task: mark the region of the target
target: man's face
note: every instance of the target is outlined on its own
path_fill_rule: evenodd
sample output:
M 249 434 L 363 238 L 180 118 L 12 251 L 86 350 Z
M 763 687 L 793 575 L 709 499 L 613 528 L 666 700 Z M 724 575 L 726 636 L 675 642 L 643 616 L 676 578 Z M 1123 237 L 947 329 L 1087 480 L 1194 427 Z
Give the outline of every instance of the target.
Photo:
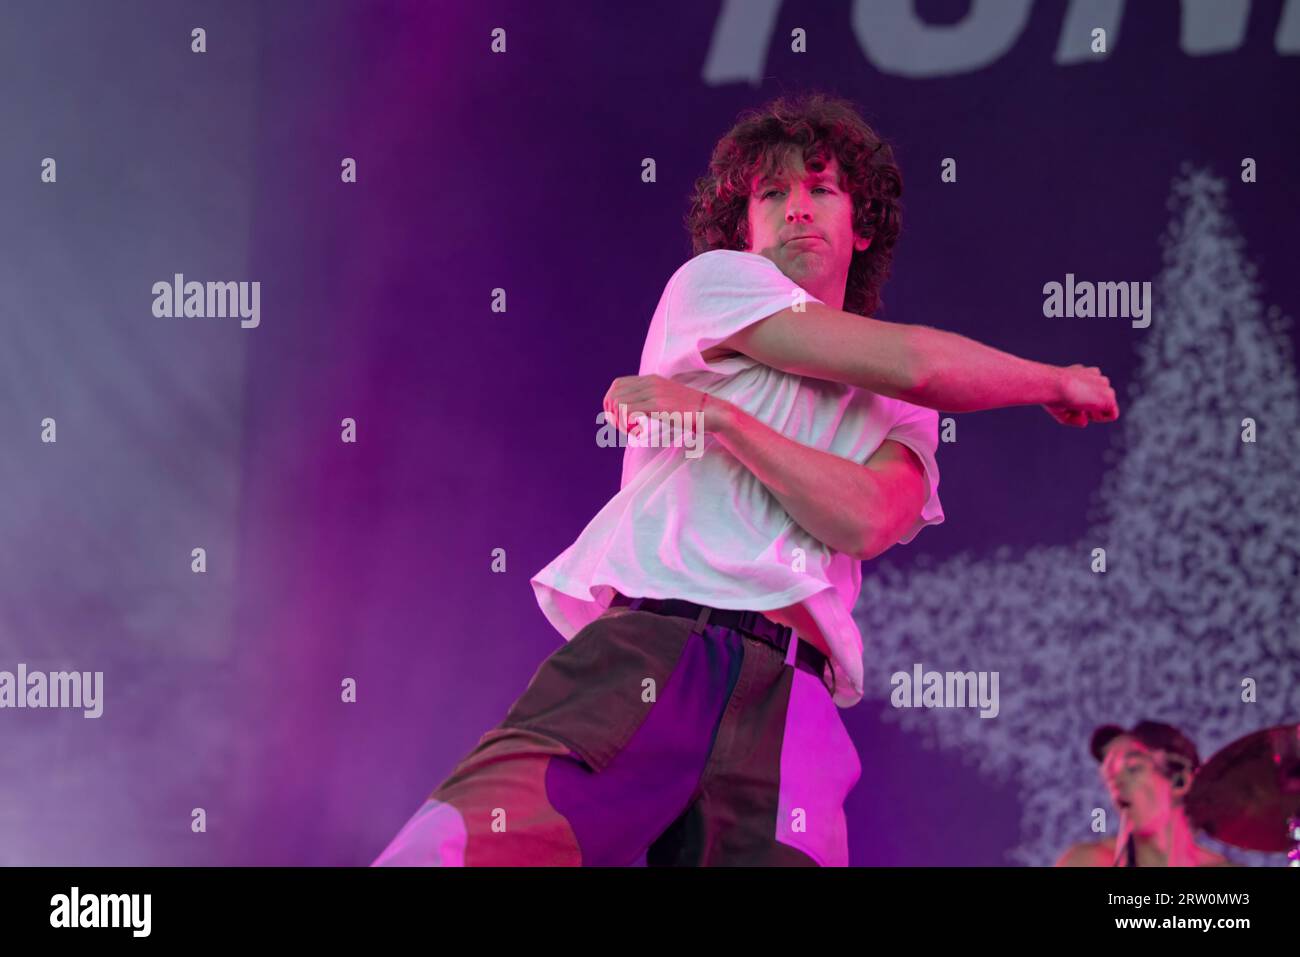
M 1116 808 L 1127 813 L 1135 831 L 1139 833 L 1151 831 L 1164 824 L 1173 809 L 1172 783 L 1157 771 L 1157 763 L 1160 756 L 1129 735 L 1119 735 L 1109 743 L 1104 754 L 1100 772 Z
M 832 156 L 822 171 L 807 170 L 798 151 L 794 151 L 787 166 L 773 179 L 766 179 L 760 174 L 752 180 L 747 213 L 750 245 L 748 250 L 772 260 L 786 276 L 831 306 L 841 309 L 851 260 L 855 251 L 865 250 L 871 241 L 854 236 L 852 197 L 844 190 L 837 161 Z

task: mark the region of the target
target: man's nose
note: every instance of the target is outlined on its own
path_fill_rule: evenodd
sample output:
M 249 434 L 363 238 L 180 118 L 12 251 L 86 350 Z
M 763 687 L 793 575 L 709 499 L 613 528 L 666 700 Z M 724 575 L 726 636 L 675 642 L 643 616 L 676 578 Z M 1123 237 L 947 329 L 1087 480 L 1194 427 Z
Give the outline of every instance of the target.
M 786 216 L 787 222 L 793 222 L 801 218 L 809 218 L 811 214 L 811 205 L 808 201 L 802 189 L 792 189 L 788 198 Z

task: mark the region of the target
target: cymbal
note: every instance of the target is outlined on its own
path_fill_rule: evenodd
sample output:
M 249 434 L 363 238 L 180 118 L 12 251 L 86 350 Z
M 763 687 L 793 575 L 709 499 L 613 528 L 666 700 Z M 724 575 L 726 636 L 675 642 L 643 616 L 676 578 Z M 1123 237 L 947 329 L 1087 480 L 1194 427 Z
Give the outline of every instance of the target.
M 1185 799 L 1185 807 L 1190 823 L 1220 841 L 1244 849 L 1273 852 L 1289 850 L 1294 845 L 1287 831 L 1287 817 L 1300 817 L 1300 725 L 1280 725 L 1249 734 L 1227 745 L 1209 759 L 1196 775 Z

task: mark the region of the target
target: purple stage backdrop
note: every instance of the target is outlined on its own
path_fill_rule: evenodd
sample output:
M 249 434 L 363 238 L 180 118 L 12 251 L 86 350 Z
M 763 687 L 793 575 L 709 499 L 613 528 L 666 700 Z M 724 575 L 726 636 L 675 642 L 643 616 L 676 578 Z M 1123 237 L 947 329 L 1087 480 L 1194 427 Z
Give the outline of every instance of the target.
M 863 775 L 847 806 L 854 865 L 1045 864 L 1089 832 L 1091 808 L 1108 806 L 1085 741 L 1095 723 L 1150 717 L 1185 725 L 1205 756 L 1248 731 L 1300 717 L 1300 404 L 1294 354 L 1295 228 L 1300 219 L 1300 2 L 787 1 L 158 3 L 14 2 L 0 12 L 0 372 L 0 670 L 101 673 L 98 709 L 0 709 L 0 864 L 368 864 L 459 758 L 498 720 L 560 638 L 539 612 L 528 579 L 565 548 L 618 487 L 622 452 L 597 446 L 595 417 L 612 378 L 636 373 L 646 327 L 668 276 L 692 254 L 682 222 L 689 189 L 736 114 L 780 94 L 816 88 L 852 99 L 895 148 L 904 174 L 903 232 L 878 318 L 945 328 L 1045 363 L 1100 365 L 1121 398 L 1118 423 L 1066 430 L 1035 408 L 954 415 L 938 454 L 946 522 L 863 567 L 867 699 L 842 714 L 863 758 Z M 891 707 L 891 674 L 918 666 L 1000 673 L 999 715 Z M 1076 281 L 1152 283 L 1152 322 L 1044 316 L 1044 285 Z M 240 283 L 242 313 L 225 317 L 168 317 L 174 281 Z

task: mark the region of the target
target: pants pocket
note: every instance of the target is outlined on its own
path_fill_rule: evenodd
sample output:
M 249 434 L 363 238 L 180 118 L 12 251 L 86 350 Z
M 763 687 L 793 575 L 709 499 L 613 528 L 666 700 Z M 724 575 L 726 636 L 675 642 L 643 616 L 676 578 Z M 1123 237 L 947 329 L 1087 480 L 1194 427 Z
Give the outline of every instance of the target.
M 860 778 L 862 768 L 858 752 L 823 681 L 801 669 L 793 667 L 781 752 L 776 840 L 807 853 L 824 866 L 848 866 L 848 844 L 844 802 Z
M 514 702 L 500 726 L 532 730 L 555 738 L 570 747 L 594 772 L 603 771 L 643 723 L 659 693 L 669 679 L 681 655 L 693 626 L 689 620 L 618 608 L 592 622 L 542 662 L 522 695 Z

